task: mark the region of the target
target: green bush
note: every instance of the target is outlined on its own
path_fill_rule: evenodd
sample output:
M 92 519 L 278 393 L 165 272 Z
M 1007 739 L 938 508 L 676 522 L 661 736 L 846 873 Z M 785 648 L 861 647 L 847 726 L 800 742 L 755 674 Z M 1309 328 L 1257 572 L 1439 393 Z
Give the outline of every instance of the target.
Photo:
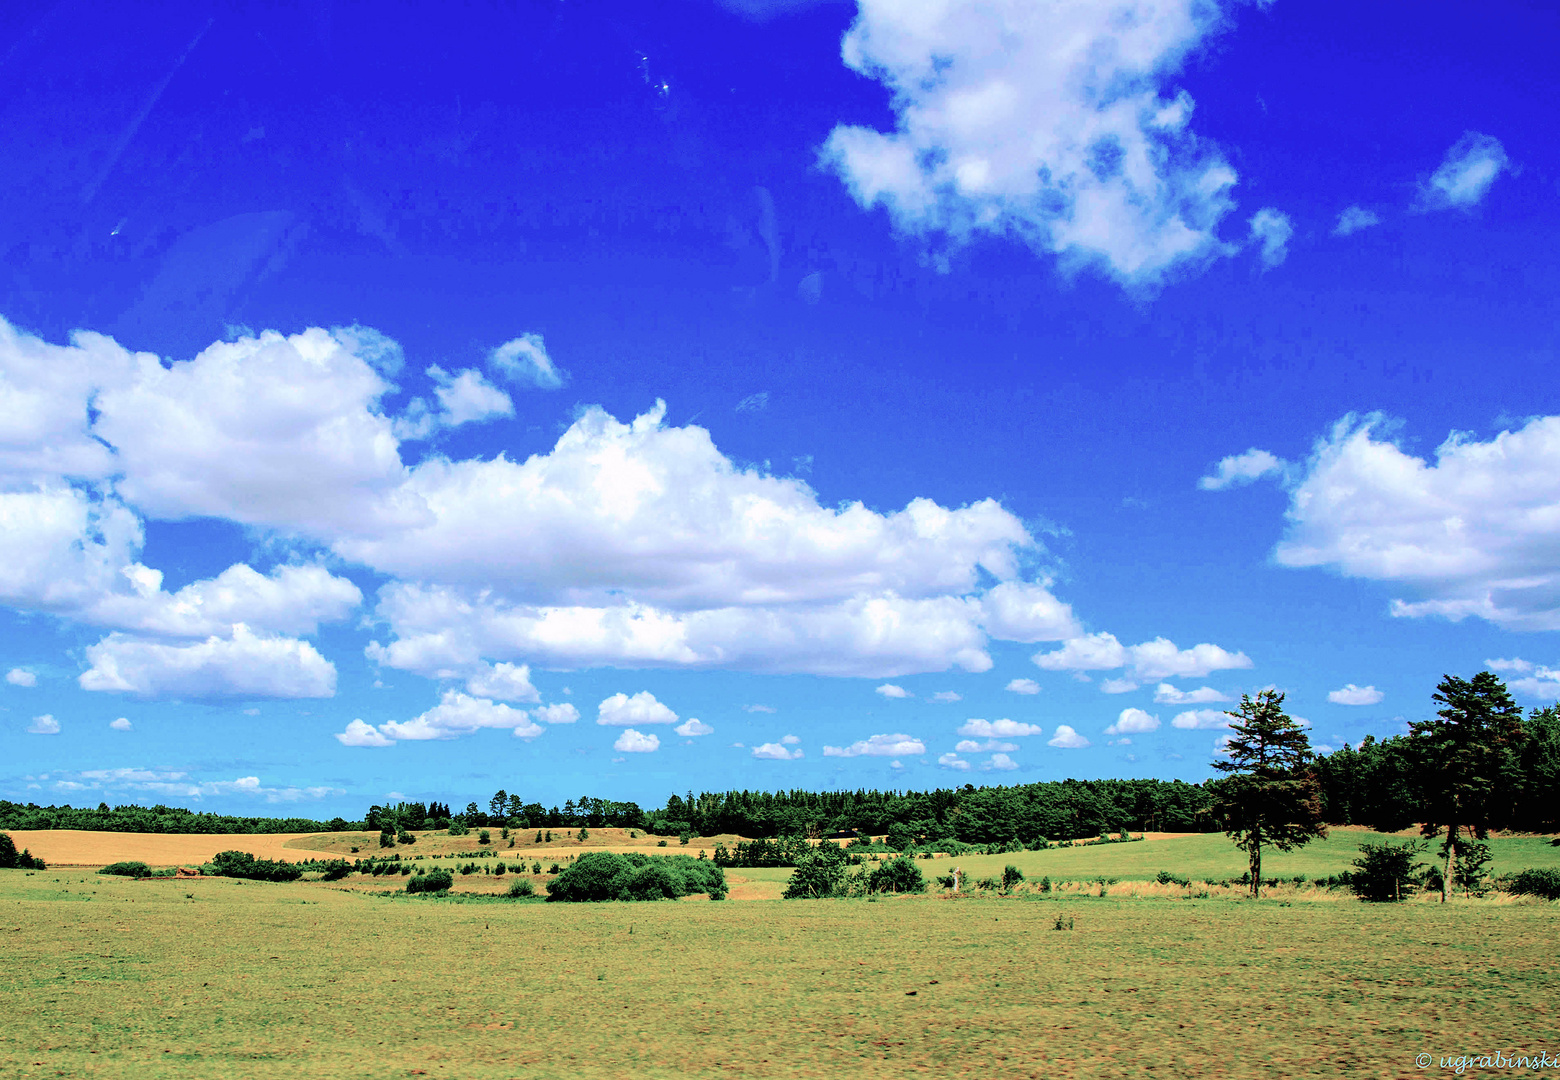
M 1421 883 L 1422 873 L 1417 864 L 1417 858 L 1424 850 L 1424 845 L 1417 841 L 1396 842 L 1387 840 L 1377 843 L 1368 842 L 1360 846 L 1360 856 L 1351 862 L 1355 869 L 1350 875 L 1349 885 L 1354 894 L 1367 902 L 1395 902 L 1403 899 L 1417 889 Z
M 1004 867 L 1001 882 L 1003 891 L 1011 891 L 1016 885 L 1024 880 L 1024 873 L 1016 866 L 1010 864 Z
M 1009 840 L 1002 848 L 1000 853 L 1006 854 L 1011 853 L 1021 852 L 1025 850 L 1025 845 L 1015 837 Z
M 468 835 L 470 830 L 464 823 L 452 820 L 447 829 L 447 834 L 451 836 L 459 836 Z
M 663 839 L 657 842 L 657 847 L 667 847 L 667 841 Z
M 901 856 L 875 867 L 867 877 L 866 886 L 870 892 L 918 893 L 926 891 L 926 884 L 922 872 L 913 860 Z
M 506 872 L 506 868 L 504 863 L 500 862 L 494 866 L 493 872 L 495 876 L 503 876 Z
M 139 861 L 121 861 L 100 868 L 97 873 L 101 875 L 121 876 L 135 878 L 146 878 L 152 876 L 152 871 L 146 863 Z
M 478 841 L 479 845 L 487 845 L 491 843 L 491 834 L 489 830 L 484 829 L 479 831 L 478 836 Z
M 258 859 L 250 853 L 239 851 L 224 851 L 217 854 L 202 870 L 209 875 L 275 882 L 295 881 L 302 876 L 302 870 L 298 866 L 280 861 Z
M 1167 871 L 1162 870 L 1157 873 L 1156 879 L 1159 884 L 1174 884 L 1185 887 L 1189 885 L 1189 880 L 1184 876 Z
M 416 839 L 415 835 L 404 829 L 400 829 L 397 834 L 396 839 L 397 844 L 407 845 L 416 844 Z
M 413 877 L 406 884 L 406 893 L 439 893 L 446 892 L 453 886 L 453 876 L 448 870 L 440 869 L 435 869 Z
M 795 868 L 783 894 L 784 899 L 818 898 L 839 895 L 844 881 L 847 858 L 845 852 L 833 843 L 824 842 L 797 859 Z
M 37 870 L 46 869 L 45 862 L 41 859 L 31 856 L 27 849 L 18 852 L 12 839 L 8 834 L 0 833 L 0 869 L 30 869 Z
M 1520 871 L 1502 881 L 1503 891 L 1521 895 L 1530 895 L 1549 900 L 1560 899 L 1560 869 L 1550 868 L 1528 868 Z
M 380 848 L 393 848 L 395 845 L 395 833 L 387 829 L 380 833 L 379 844 Z
M 340 880 L 348 875 L 351 871 L 351 866 L 343 859 L 339 859 L 327 863 L 321 880 L 330 881 Z
M 525 898 L 533 896 L 535 892 L 533 884 L 529 878 L 520 878 L 511 882 L 506 895 L 511 898 Z
M 592 852 L 583 855 L 546 885 L 550 900 L 570 902 L 595 902 L 613 900 L 649 900 L 678 897 L 698 893 L 709 893 L 713 899 L 723 898 L 727 890 L 723 870 L 708 860 L 701 861 L 686 856 L 654 857 L 633 853 Z

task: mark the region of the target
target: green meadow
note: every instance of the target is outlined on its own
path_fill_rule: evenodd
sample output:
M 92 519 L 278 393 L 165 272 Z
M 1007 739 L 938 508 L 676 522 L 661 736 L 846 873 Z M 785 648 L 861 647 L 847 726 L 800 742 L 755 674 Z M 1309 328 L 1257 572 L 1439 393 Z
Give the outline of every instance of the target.
M 479 896 L 440 899 L 353 892 L 322 881 L 277 884 L 221 879 L 131 881 L 81 872 L 0 872 L 0 983 L 8 1018 L 0 1034 L 0 1075 L 30 1077 L 241 1078 L 285 1075 L 454 1078 L 800 1076 L 1391 1076 L 1421 1075 L 1416 1054 L 1558 1052 L 1555 904 L 1505 898 L 1369 906 L 1314 887 L 1279 887 L 1261 902 L 1237 899 L 1238 892 L 1154 894 L 1147 882 L 1162 868 L 1193 878 L 1234 876 L 1243 866 L 1217 835 L 923 862 L 935 874 L 956 863 L 973 876 L 1018 864 L 1029 878 L 1121 878 L 1104 898 L 1089 892 L 943 893 L 864 900 L 778 901 L 787 870 L 731 870 L 733 900 L 567 905 Z M 1344 867 L 1363 834 L 1338 833 L 1291 863 L 1274 859 L 1274 874 L 1322 875 Z M 1496 869 L 1556 863 L 1546 840 L 1500 839 Z

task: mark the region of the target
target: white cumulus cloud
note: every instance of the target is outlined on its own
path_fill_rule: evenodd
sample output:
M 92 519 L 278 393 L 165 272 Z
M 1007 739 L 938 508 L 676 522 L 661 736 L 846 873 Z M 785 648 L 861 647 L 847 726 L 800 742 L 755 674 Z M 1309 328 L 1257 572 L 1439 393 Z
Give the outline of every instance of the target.
M 1448 151 L 1440 166 L 1420 187 L 1419 202 L 1420 209 L 1469 208 L 1480 202 L 1499 175 L 1511 167 L 1500 140 L 1468 130 Z
M 543 389 L 556 389 L 562 386 L 568 375 L 556 367 L 546 350 L 542 336 L 537 334 L 524 334 L 497 347 L 489 355 L 489 367 L 515 383 L 528 385 Z
M 50 713 L 34 717 L 26 729 L 29 734 L 53 735 L 61 732 L 61 725 Z
M 308 642 L 284 636 L 258 634 L 239 623 L 229 638 L 211 637 L 201 642 L 171 644 L 113 633 L 85 649 L 90 668 L 77 679 L 84 690 L 127 693 L 146 698 L 177 697 L 205 698 L 230 697 L 314 698 L 334 696 L 337 669 Z
M 426 373 L 435 383 L 435 396 L 439 404 L 441 422 L 452 427 L 467 423 L 484 421 L 499 416 L 512 416 L 514 412 L 513 402 L 507 394 L 487 381 L 481 373 L 473 369 L 465 369 L 452 376 L 436 365 L 428 368 Z
M 712 734 L 715 730 L 713 726 L 705 723 L 696 718 L 691 718 L 674 728 L 675 733 L 681 736 L 688 737 L 706 736 Z
M 908 756 L 926 754 L 926 747 L 921 740 L 905 734 L 878 734 L 843 747 L 825 746 L 822 753 L 827 757 L 884 756 L 890 757 L 903 755 Z
M 886 698 L 893 699 L 904 699 L 913 696 L 910 692 L 897 685 L 891 684 L 884 684 L 877 687 L 875 692 Z
M 1053 747 L 1070 749 L 1087 748 L 1090 744 L 1089 740 L 1076 732 L 1071 726 L 1063 724 L 1058 726 L 1052 739 L 1048 740 L 1048 745 Z
M 109 723 L 110 729 L 122 732 L 127 732 L 132 730 L 132 723 L 126 717 L 119 717 Z
M 350 721 L 343 732 L 336 733 L 334 737 L 344 745 L 354 747 L 384 747 L 393 745 L 395 740 L 387 737 L 359 718 Z
M 661 702 L 649 691 L 642 691 L 632 696 L 619 692 L 603 700 L 598 709 L 598 725 L 627 726 L 635 724 L 675 724 L 678 719 L 677 714 Z
M 660 742 L 658 735 L 642 733 L 633 728 L 626 728 L 613 743 L 613 749 L 622 753 L 646 753 L 658 750 Z
M 1350 414 L 1319 441 L 1299 483 L 1292 489 L 1286 534 L 1273 553 L 1280 564 L 1291 567 L 1326 567 L 1346 576 L 1394 583 L 1414 591 L 1418 598 L 1394 600 L 1392 614 L 1402 617 L 1438 616 L 1455 621 L 1473 615 L 1510 630 L 1560 630 L 1560 416 L 1537 417 L 1484 441 L 1455 431 L 1435 450 L 1433 462 L 1404 450 L 1390 435 L 1392 425 L 1379 414 L 1361 418 Z
M 448 740 L 485 729 L 507 729 L 520 738 L 534 738 L 545 730 L 533 721 L 527 711 L 486 699 L 476 698 L 456 690 L 446 690 L 437 705 L 409 721 L 392 721 L 379 725 L 379 733 L 391 739 L 403 741 Z
M 1014 678 L 1006 685 L 1005 689 L 1010 692 L 1022 695 L 1035 695 L 1039 693 L 1041 688 L 1036 681 L 1025 678 Z
M 970 764 L 967 760 L 959 758 L 956 753 L 949 753 L 940 754 L 936 763 L 941 767 L 957 771 L 966 771 L 970 770 Z
M 955 751 L 961 753 L 1001 752 L 1005 753 L 1017 750 L 1018 746 L 1012 743 L 1008 743 L 993 739 L 988 739 L 983 742 L 966 739 L 958 742 L 955 747 Z
M 1330 691 L 1327 696 L 1328 701 L 1335 704 L 1357 706 L 1375 705 L 1384 699 L 1384 694 L 1373 686 L 1360 687 L 1350 683 L 1337 690 Z
M 930 699 L 932 702 L 949 704 L 958 702 L 962 700 L 962 695 L 952 691 L 942 691 L 933 694 Z
M 1158 717 L 1150 714 L 1143 710 L 1129 707 L 1121 711 L 1116 721 L 1105 729 L 1105 734 L 1113 736 L 1146 733 L 1158 730 L 1160 723 Z
M 1173 705 L 1204 704 L 1231 700 L 1228 696 L 1210 687 L 1205 686 L 1191 691 L 1184 691 L 1168 683 L 1159 683 L 1154 696 L 1155 703 Z
M 1232 719 L 1226 712 L 1210 709 L 1190 710 L 1178 714 L 1170 721 L 1174 728 L 1185 730 L 1209 730 L 1229 727 Z
M 1009 771 L 1018 769 L 1018 763 L 1006 753 L 995 753 L 980 767 L 984 770 L 991 771 Z
M 804 757 L 804 752 L 799 748 L 791 748 L 781 743 L 770 742 L 762 744 L 752 749 L 751 756 L 758 759 L 777 760 L 796 760 Z
M 33 672 L 19 668 L 13 668 L 6 674 L 6 682 L 10 685 L 27 688 L 35 687 L 37 683 L 37 677 Z
M 1235 173 L 1215 150 L 1199 143 L 1189 128 L 1193 99 L 1169 84 L 1183 57 L 1221 22 L 1218 8 L 1185 0 L 1117 0 L 1107 3 L 1018 0 L 968 0 L 920 5 L 896 0 L 864 0 L 841 48 L 846 65 L 890 88 L 897 127 L 888 133 L 846 124 L 833 129 L 823 155 L 862 206 L 884 205 L 902 231 L 963 241 L 981 233 L 1009 235 L 1070 262 L 1096 263 L 1124 282 L 1153 281 L 1177 263 L 1201 260 L 1223 250 L 1213 231 L 1228 209 Z
M 1285 462 L 1268 451 L 1257 448 L 1252 448 L 1241 454 L 1228 456 L 1220 460 L 1213 472 L 1199 479 L 1198 485 L 1201 490 L 1222 490 L 1251 483 L 1264 476 L 1273 475 L 1283 476 L 1287 467 Z
M 467 690 L 474 696 L 514 702 L 535 703 L 540 701 L 539 693 L 530 680 L 530 668 L 526 665 L 503 662 L 493 665 L 485 665 L 483 670 L 467 679 Z M 572 705 L 562 707 L 572 709 Z
M 541 705 L 530 711 L 535 720 L 551 725 L 572 724 L 579 720 L 580 714 L 577 708 L 569 702 L 549 705 Z
M 976 718 L 971 718 L 958 728 L 958 734 L 974 737 L 987 738 L 1005 738 L 1041 735 L 1043 730 L 1041 726 L 1004 718 L 994 721 Z
M 1163 637 L 1136 645 L 1124 646 L 1109 632 L 1099 632 L 1066 641 L 1061 648 L 1051 652 L 1034 654 L 1033 662 L 1044 669 L 1070 671 L 1110 670 L 1125 667 L 1134 678 L 1152 680 L 1168 677 L 1202 677 L 1213 671 L 1252 667 L 1252 661 L 1242 652 L 1232 653 L 1216 645 L 1203 642 L 1184 651 Z

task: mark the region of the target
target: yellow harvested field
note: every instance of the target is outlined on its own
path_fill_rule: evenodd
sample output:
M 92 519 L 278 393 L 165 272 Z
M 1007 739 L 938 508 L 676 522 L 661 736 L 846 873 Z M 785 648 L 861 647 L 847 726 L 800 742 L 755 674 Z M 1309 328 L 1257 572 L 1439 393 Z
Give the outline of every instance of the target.
M 69 830 L 17 830 L 9 833 L 18 849 L 26 849 L 52 866 L 96 867 L 120 861 L 141 861 L 155 867 L 202 864 L 219 852 L 229 850 L 245 851 L 257 857 L 295 862 L 310 858 L 329 857 L 326 853 L 299 843 L 319 834 L 280 833 L 276 834 L 155 834 Z

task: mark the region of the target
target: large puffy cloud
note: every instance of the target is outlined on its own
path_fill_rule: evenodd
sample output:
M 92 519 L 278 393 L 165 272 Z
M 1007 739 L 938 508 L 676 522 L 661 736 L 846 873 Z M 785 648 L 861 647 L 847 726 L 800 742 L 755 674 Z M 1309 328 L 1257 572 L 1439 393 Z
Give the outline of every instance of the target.
M 951 510 L 923 498 L 886 513 L 855 504 L 824 508 L 806 483 L 736 466 L 700 427 L 668 427 L 661 405 L 625 424 L 594 408 L 584 411 L 550 451 L 527 459 L 402 462 L 397 427 L 417 420 L 383 411 L 401 360 L 395 344 L 364 328 L 261 334 L 213 344 L 191 359 L 168 363 L 87 333 L 54 347 L 0 325 L 0 393 L 17 412 L 0 426 L 0 602 L 94 623 L 192 652 L 243 623 L 257 634 L 297 637 L 343 617 L 360 599 L 355 585 L 313 564 L 261 571 L 244 565 L 165 594 L 158 570 L 140 564 L 144 520 L 213 516 L 318 546 L 392 577 L 378 604 L 393 640 L 369 651 L 375 660 L 424 674 L 467 681 L 472 693 L 533 703 L 530 691 L 493 685 L 494 664 L 667 666 L 885 677 L 950 669 L 987 670 L 987 640 L 1060 641 L 1079 631 L 1069 608 L 1030 572 L 1041 548 L 1020 520 L 990 498 Z M 506 397 L 474 371 L 435 376 L 439 424 L 503 413 Z M 524 338 L 496 352 L 489 365 L 515 379 L 523 359 L 539 384 L 541 343 Z
M 392 388 L 362 353 L 361 339 L 313 328 L 289 337 L 273 332 L 213 344 L 191 360 L 164 366 L 154 355 L 137 355 L 133 377 L 99 391 L 94 432 L 117 450 L 120 495 L 147 514 L 162 518 L 214 516 L 246 524 L 332 536 L 414 523 L 426 512 L 402 486 L 404 471 L 390 420 L 379 411 L 379 399 Z
M 588 409 L 560 438 L 552 451 L 517 463 L 503 456 L 454 462 L 432 457 L 411 470 L 401 501 L 429 509 L 425 523 L 371 537 L 342 537 L 335 546 L 341 554 L 405 579 L 502 588 L 507 596 L 545 604 L 588 604 L 627 590 L 639 600 L 675 609 L 836 601 L 861 594 L 890 594 L 913 598 L 975 591 L 982 569 L 1004 580 L 1016 577 L 1018 553 L 1036 547 L 1021 521 L 990 499 L 951 511 L 925 499 L 915 499 L 903 510 L 881 515 L 857 503 L 836 509 L 823 507 L 805 482 L 738 468 L 717 449 L 704 428 L 665 426 L 665 404 L 661 404 L 625 425 L 598 408 Z
M 1378 704 L 1384 699 L 1384 693 L 1373 686 L 1360 687 L 1350 682 L 1340 689 L 1329 692 L 1327 696 L 1328 701 L 1335 704 L 1355 706 L 1365 706 Z
M 613 749 L 619 752 L 628 753 L 645 753 L 657 751 L 661 743 L 657 735 L 642 733 L 632 728 L 626 728 L 613 743 Z
M 920 755 L 926 753 L 926 746 L 921 740 L 905 734 L 878 734 L 843 747 L 825 746 L 822 754 L 827 757 L 883 756 Z
M 205 698 L 228 697 L 318 698 L 335 694 L 336 668 L 307 642 L 285 636 L 256 633 L 240 623 L 228 638 L 213 636 L 199 642 L 172 644 L 113 633 L 85 650 L 91 667 L 78 678 L 85 690 L 127 693 L 146 698 L 177 697 Z
M 510 729 L 515 736 L 529 739 L 540 735 L 544 729 L 533 721 L 526 711 L 486 699 L 476 698 L 459 691 L 446 690 L 437 705 L 409 721 L 402 722 L 392 721 L 379 725 L 379 733 L 391 740 L 415 740 L 452 739 L 484 729 Z
M 828 606 L 734 607 L 682 613 L 632 602 L 600 607 L 542 607 L 508 603 L 490 595 L 470 599 L 458 589 L 394 584 L 382 590 L 378 612 L 398 635 L 394 642 L 370 645 L 369 657 L 390 666 L 427 674 L 458 671 L 488 658 L 521 658 L 562 668 L 607 665 L 634 667 L 732 668 L 764 672 L 886 677 L 958 667 L 978 673 L 992 666 L 977 620 L 978 602 L 957 596 L 912 600 L 896 597 L 855 598 Z
M 1121 711 L 1116 722 L 1106 728 L 1105 734 L 1114 736 L 1153 732 L 1159 728 L 1160 724 L 1158 717 L 1137 708 L 1130 707 Z
M 467 690 L 474 696 L 513 702 L 536 703 L 540 701 L 540 694 L 530 680 L 530 670 L 528 666 L 509 663 L 501 663 L 485 667 L 467 680 Z M 572 705 L 563 707 L 572 709 Z
M 1434 615 L 1456 620 L 1472 615 L 1512 630 L 1560 630 L 1560 416 L 1538 417 L 1483 442 L 1456 431 L 1436 449 L 1433 462 L 1407 452 L 1385 434 L 1390 426 L 1379 414 L 1361 418 L 1351 415 L 1342 419 L 1318 445 L 1291 493 L 1287 533 L 1274 552 L 1278 562 L 1289 567 L 1327 567 L 1345 575 L 1400 584 L 1420 593 L 1419 598 L 1394 600 L 1393 614 L 1408 617 Z
M 1063 724 L 1058 726 L 1052 739 L 1048 740 L 1048 745 L 1058 748 L 1069 749 L 1077 749 L 1086 748 L 1091 745 L 1089 740 L 1078 733 L 1069 725 Z
M 1199 146 L 1188 127 L 1193 104 L 1186 92 L 1172 93 L 1166 83 L 1184 55 L 1220 23 L 1218 5 L 1194 0 L 940 0 L 932 3 L 862 0 L 858 17 L 843 41 L 843 58 L 850 67 L 888 86 L 898 125 L 891 134 L 842 124 L 828 138 L 823 154 L 862 206 L 885 205 L 901 230 L 962 240 L 980 232 L 1015 235 L 1036 248 L 1076 261 L 1096 262 L 1125 281 L 1154 280 L 1177 263 L 1204 258 L 1223 249 L 1213 230 L 1228 209 L 1235 173 L 1215 151 Z
M 1045 670 L 1086 671 L 1128 668 L 1135 678 L 1152 680 L 1175 676 L 1186 677 L 1203 677 L 1214 671 L 1252 667 L 1252 661 L 1242 652 L 1231 652 L 1211 643 L 1202 643 L 1184 650 L 1162 637 L 1131 646 L 1122 645 L 1115 636 L 1105 631 L 1067 640 L 1060 649 L 1037 654 L 1031 659 Z
M 773 760 L 794 760 L 804 758 L 804 752 L 799 748 L 793 748 L 780 743 L 771 742 L 762 744 L 752 749 L 751 756 L 758 759 Z
M 1172 727 L 1183 730 L 1211 730 L 1229 727 L 1231 723 L 1231 717 L 1228 713 L 1211 709 L 1189 710 L 1176 715 L 1171 721 Z
M 679 716 L 649 691 L 642 691 L 631 696 L 621 692 L 604 699 L 599 706 L 597 723 L 601 725 L 626 726 L 637 724 L 676 724 Z

